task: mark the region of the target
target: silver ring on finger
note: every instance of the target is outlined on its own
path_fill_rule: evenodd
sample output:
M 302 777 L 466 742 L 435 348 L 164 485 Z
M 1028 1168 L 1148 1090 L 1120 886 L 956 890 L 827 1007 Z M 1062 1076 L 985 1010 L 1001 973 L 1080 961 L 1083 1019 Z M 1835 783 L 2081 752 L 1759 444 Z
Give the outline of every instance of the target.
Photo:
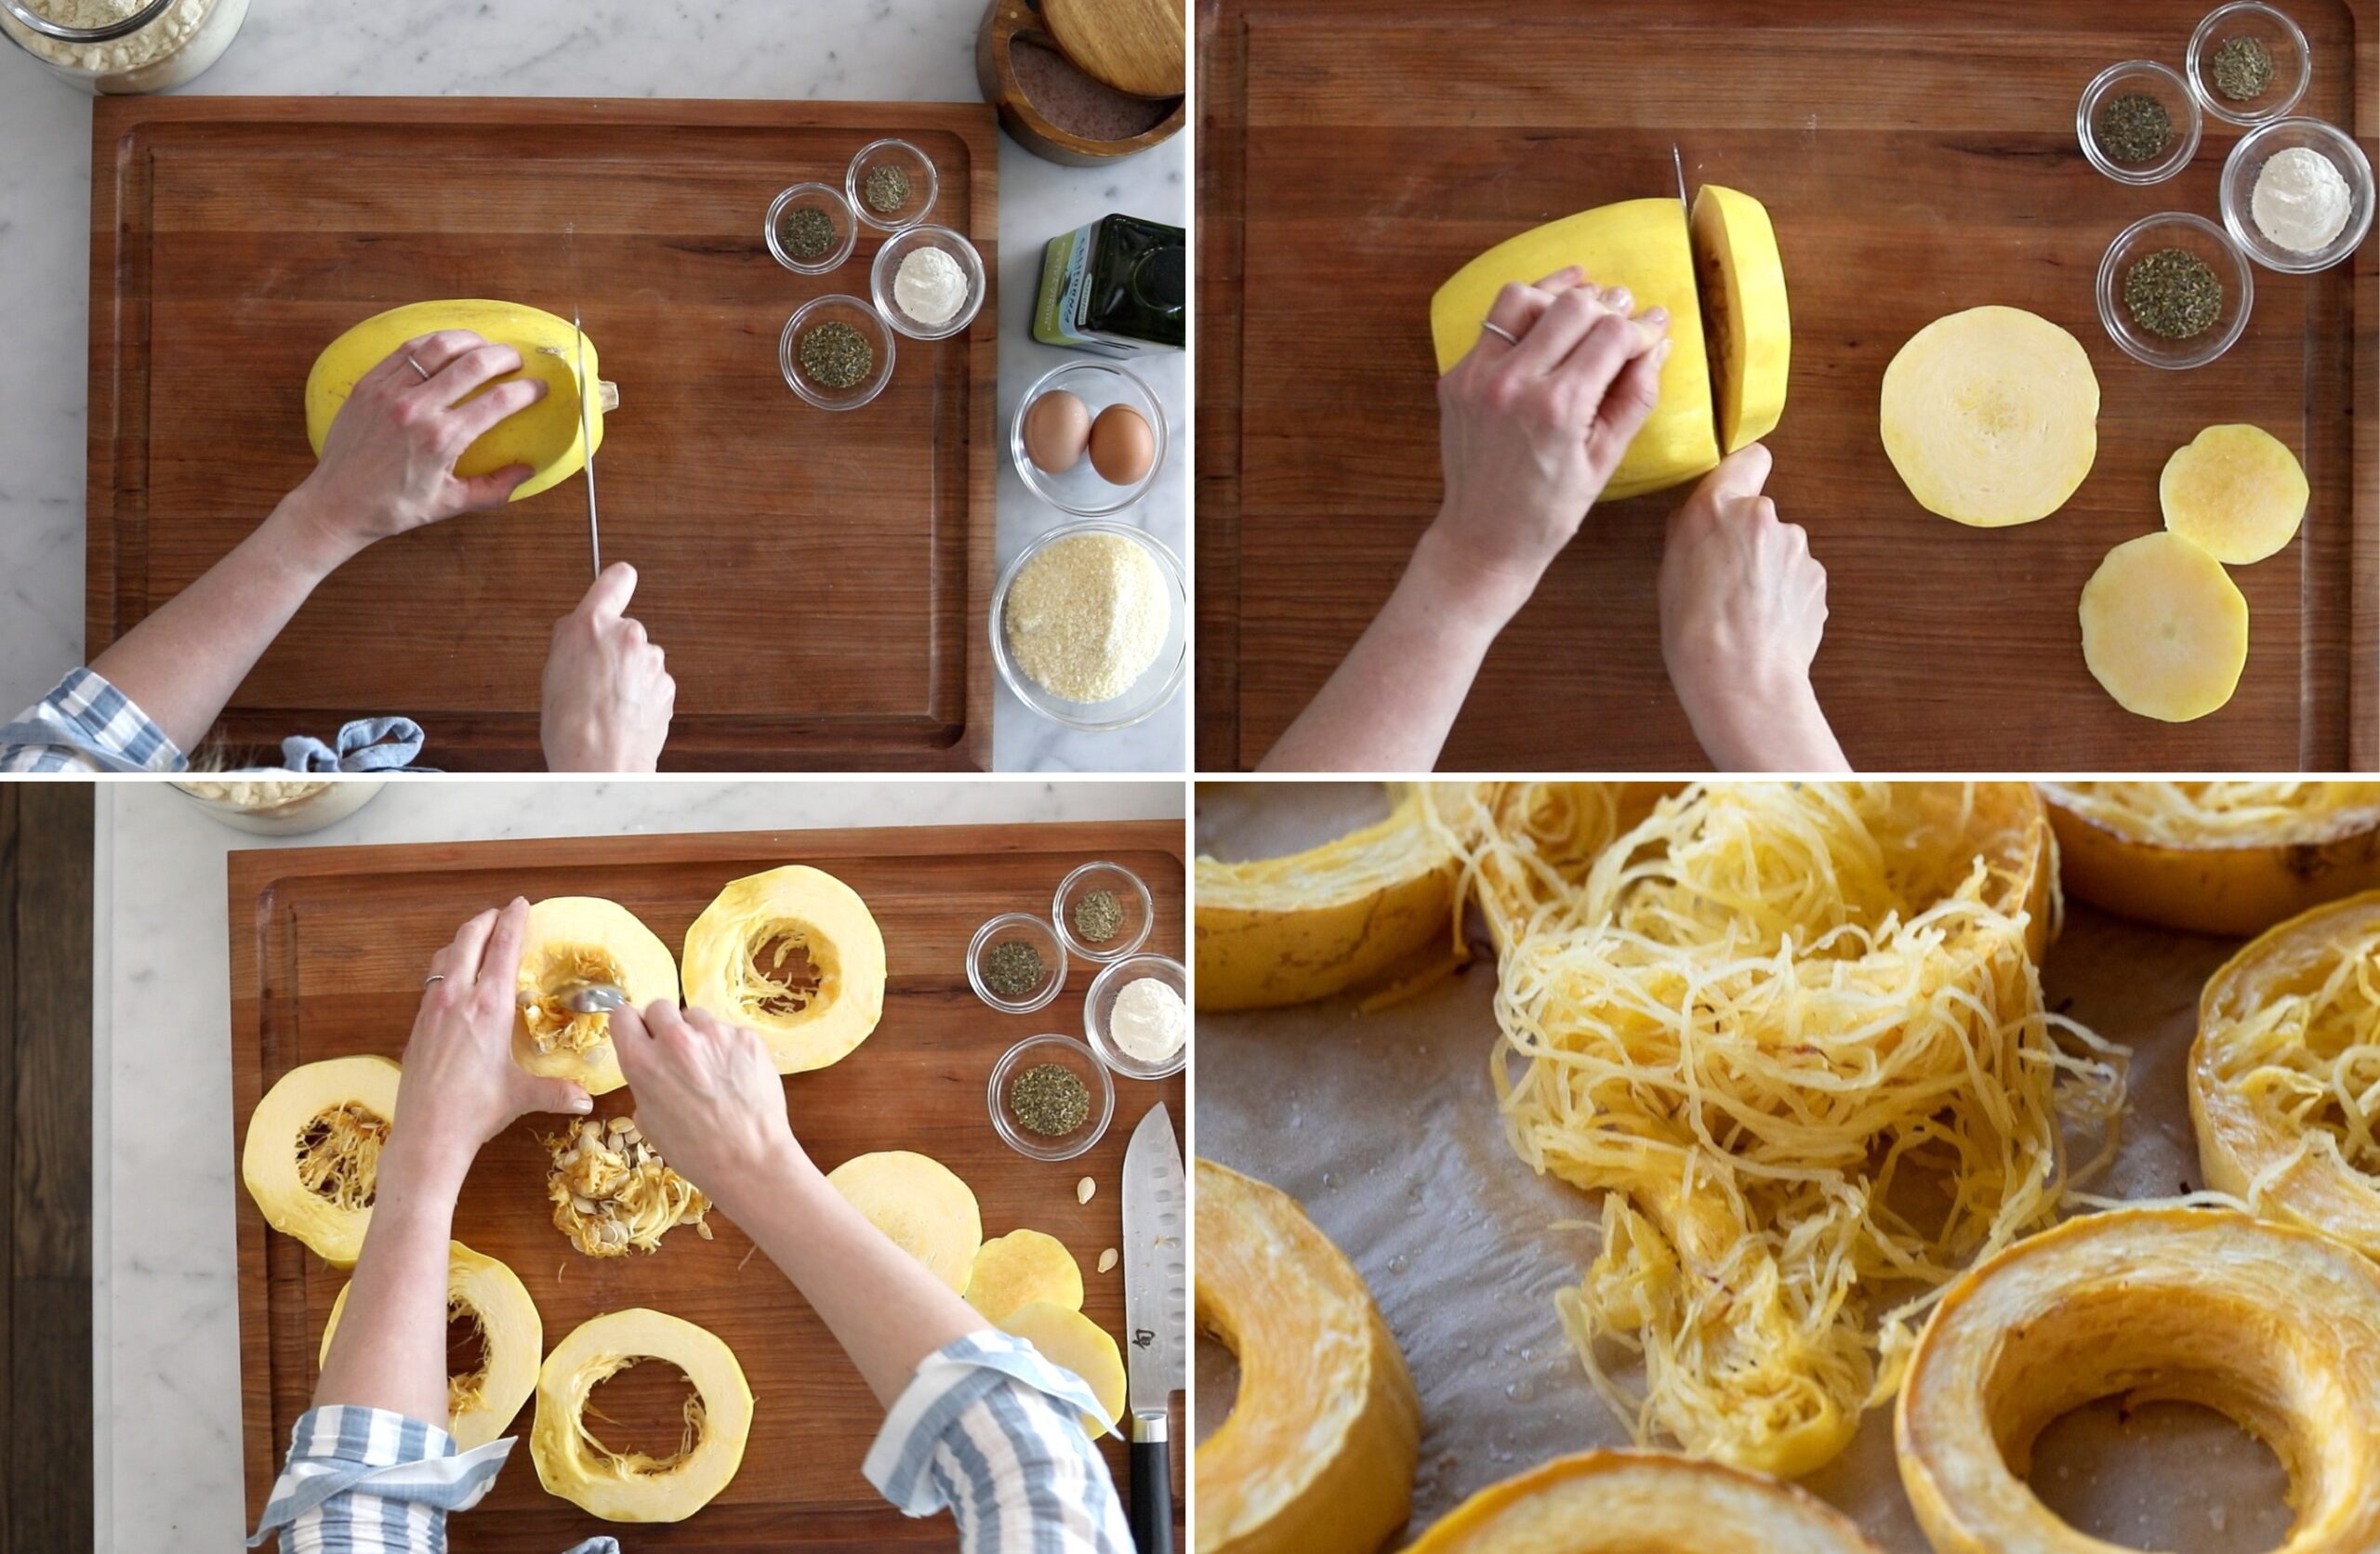
M 1482 320 L 1482 329 L 1495 335 L 1513 346 L 1518 346 L 1521 342 L 1519 337 L 1504 327 L 1491 320 Z
M 406 358 L 407 364 L 413 368 L 424 382 L 430 381 L 432 375 L 409 354 Z
M 432 973 L 424 979 L 422 987 L 426 990 L 432 985 L 448 979 L 444 973 Z

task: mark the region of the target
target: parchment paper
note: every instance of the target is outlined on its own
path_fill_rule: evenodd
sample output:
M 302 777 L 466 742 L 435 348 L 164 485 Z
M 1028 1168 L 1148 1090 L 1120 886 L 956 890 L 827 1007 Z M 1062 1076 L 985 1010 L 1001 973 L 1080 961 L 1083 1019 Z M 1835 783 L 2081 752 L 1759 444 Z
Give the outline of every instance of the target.
M 1554 1292 L 1576 1280 L 1596 1252 L 1598 1201 L 1525 1166 L 1506 1143 L 1488 1073 L 1496 1046 L 1493 960 L 1488 958 L 1402 1005 L 1366 1015 L 1348 999 L 1292 1009 L 1198 1017 L 1196 1097 L 1197 1152 L 1289 1192 L 1361 1271 L 1416 1376 L 1424 1429 L 1408 1540 L 1467 1495 L 1554 1456 L 1630 1439 L 1577 1365 L 1554 1311 Z M 2085 1533 L 2125 1546 L 2190 1554 L 2256 1554 L 2287 1536 L 2286 1479 L 2270 1452 L 2219 1416 L 2184 1404 L 2143 1407 L 2125 1418 L 2109 1400 L 2054 1424 L 2037 1447 L 2032 1484 L 2047 1504 Z M 2163 1196 L 2201 1185 L 2183 1080 L 2200 986 L 2234 943 L 2140 927 L 2074 905 L 2044 970 L 2050 1004 L 2133 1050 L 2129 1105 L 2119 1160 L 2090 1190 L 2114 1197 Z M 1197 845 L 1201 853 L 1235 860 L 1295 851 L 1386 813 L 1380 790 L 1360 784 L 1203 784 L 1198 788 Z M 1850 1450 L 1803 1485 L 1846 1511 L 1892 1554 L 1927 1554 L 1899 1484 L 1887 1407 L 1870 1413 Z M 1197 1430 L 1203 1438 L 1227 1414 L 1237 1376 L 1226 1350 L 1202 1337 L 1197 1352 Z

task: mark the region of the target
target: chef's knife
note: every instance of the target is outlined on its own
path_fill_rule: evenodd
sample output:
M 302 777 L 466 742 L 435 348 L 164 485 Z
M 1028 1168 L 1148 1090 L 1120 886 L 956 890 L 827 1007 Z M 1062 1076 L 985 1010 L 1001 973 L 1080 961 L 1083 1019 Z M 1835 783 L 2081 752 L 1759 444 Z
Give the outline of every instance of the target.
M 1677 143 L 1673 141 L 1673 170 L 1675 174 L 1677 194 L 1680 202 L 1682 214 L 1686 217 L 1689 230 L 1691 229 L 1691 206 L 1683 172 L 1682 154 Z
M 594 575 L 599 578 L 602 572 L 598 515 L 594 446 L 592 441 L 589 396 L 592 389 L 586 365 L 586 344 L 578 312 L 575 305 L 573 322 L 576 341 L 574 366 L 577 383 L 583 443 L 586 454 L 583 468 L 586 480 L 591 561 Z
M 1172 1501 L 1168 1436 L 1170 1395 L 1186 1386 L 1186 1281 L 1184 1168 L 1168 1111 L 1162 1103 L 1151 1108 L 1134 1130 L 1125 1156 L 1122 1194 L 1126 1318 L 1129 1336 L 1128 1406 L 1131 1420 L 1130 1521 L 1139 1554 L 1172 1554 Z

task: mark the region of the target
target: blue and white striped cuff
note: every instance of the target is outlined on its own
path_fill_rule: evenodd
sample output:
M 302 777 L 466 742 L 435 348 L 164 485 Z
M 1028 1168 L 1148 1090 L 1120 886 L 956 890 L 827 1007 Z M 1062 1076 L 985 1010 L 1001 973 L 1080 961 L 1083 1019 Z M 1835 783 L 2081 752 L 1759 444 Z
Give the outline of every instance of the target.
M 1075 1375 L 1046 1361 L 1030 1343 L 994 1329 L 985 1329 L 955 1341 L 924 1359 L 886 1417 L 862 1465 L 864 1476 L 893 1505 L 910 1515 L 928 1514 L 943 1503 L 926 1477 L 936 1449 L 959 1416 L 981 1397 L 991 1373 L 1016 1382 L 1066 1405 L 1073 1413 L 1101 1418 L 1106 1414 L 1087 1384 Z

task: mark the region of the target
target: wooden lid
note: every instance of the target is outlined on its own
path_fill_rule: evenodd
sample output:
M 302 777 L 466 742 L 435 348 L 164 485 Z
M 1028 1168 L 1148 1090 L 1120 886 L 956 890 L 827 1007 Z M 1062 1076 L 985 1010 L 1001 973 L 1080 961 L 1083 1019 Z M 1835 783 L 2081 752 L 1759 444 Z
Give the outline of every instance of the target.
M 1121 92 L 1147 98 L 1173 97 L 1183 93 L 1186 72 L 1185 16 L 1183 0 L 1041 0 L 1042 18 L 1063 52 L 1083 72 Z

